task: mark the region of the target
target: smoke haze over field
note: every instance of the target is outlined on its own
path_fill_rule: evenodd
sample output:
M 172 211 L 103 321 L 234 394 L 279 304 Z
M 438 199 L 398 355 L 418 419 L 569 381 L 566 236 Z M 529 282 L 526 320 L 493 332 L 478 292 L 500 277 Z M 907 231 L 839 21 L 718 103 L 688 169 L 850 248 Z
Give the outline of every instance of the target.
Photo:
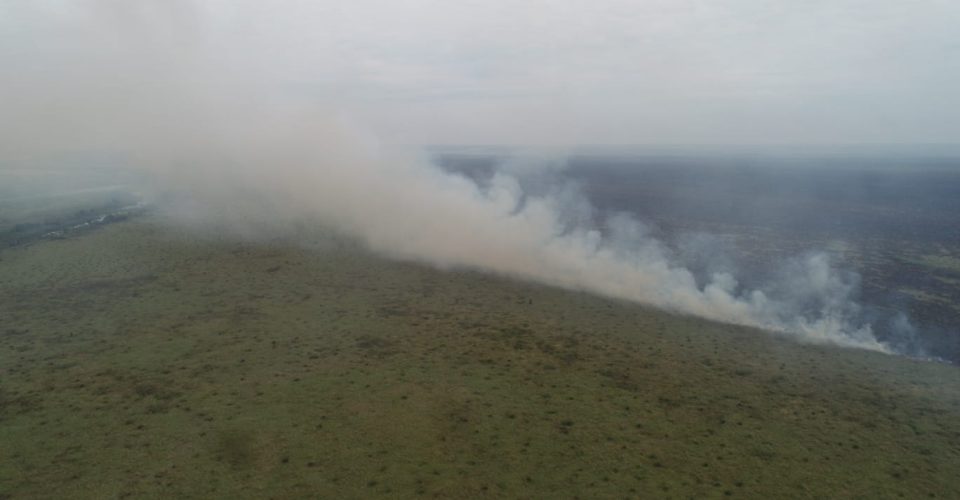
M 75 154 L 109 153 L 149 172 L 160 190 L 189 191 L 203 208 L 181 215 L 203 220 L 206 210 L 230 212 L 239 224 L 265 215 L 278 226 L 297 218 L 316 219 L 361 240 L 381 254 L 438 265 L 475 268 L 643 303 L 719 321 L 775 330 L 805 339 L 889 351 L 860 317 L 857 276 L 835 271 L 824 254 L 810 254 L 785 263 L 777 281 L 749 289 L 721 265 L 700 276 L 688 269 L 684 254 L 711 252 L 685 244 L 675 251 L 649 234 L 647 227 L 627 214 L 599 215 L 573 185 L 563 183 L 532 193 L 522 187 L 525 178 L 542 174 L 537 164 L 506 164 L 484 186 L 440 169 L 415 153 L 381 145 L 375 131 L 397 140 L 471 139 L 479 143 L 504 137 L 563 146 L 599 142 L 597 132 L 579 133 L 585 123 L 628 125 L 637 143 L 664 135 L 640 136 L 657 124 L 641 115 L 609 111 L 618 101 L 606 93 L 610 67 L 571 67 L 555 59 L 568 42 L 553 25 L 517 34 L 537 17 L 523 10 L 507 18 L 502 40 L 490 28 L 504 18 L 479 18 L 477 41 L 467 43 L 455 35 L 463 17 L 446 27 L 448 8 L 421 2 L 395 19 L 400 24 L 420 12 L 427 36 L 410 40 L 411 27 L 388 23 L 394 8 L 377 4 L 363 11 L 306 6 L 266 8 L 178 2 L 23 2 L 3 6 L 0 94 L 5 115 L 0 130 L 0 162 L 23 168 Z M 732 2 L 720 11 L 700 6 L 694 24 L 661 2 L 643 2 L 648 40 L 621 41 L 646 57 L 644 66 L 624 73 L 626 78 L 650 68 L 650 78 L 667 86 L 680 83 L 674 101 L 694 100 L 676 107 L 677 115 L 700 124 L 685 129 L 673 118 L 663 124 L 669 140 L 699 140 L 716 121 L 697 122 L 696 103 L 706 98 L 721 108 L 742 104 L 737 112 L 720 112 L 725 121 L 753 114 L 760 125 L 736 126 L 733 135 L 719 137 L 774 142 L 789 136 L 788 120 L 762 111 L 772 101 L 783 110 L 816 93 L 814 80 L 792 81 L 792 74 L 820 64 L 801 58 L 792 68 L 733 68 L 723 74 L 727 88 L 670 65 L 648 46 L 667 42 L 703 23 L 717 28 L 703 36 L 730 37 L 720 56 L 729 56 L 746 47 L 761 25 L 730 17 L 749 2 Z M 921 46 L 946 51 L 939 12 L 956 13 L 947 3 L 930 2 L 900 23 L 931 23 L 932 32 L 905 41 L 894 62 L 867 61 L 869 77 L 899 70 Z M 915 109 L 885 108 L 905 120 L 906 138 L 937 141 L 960 131 L 919 121 Z M 882 1 L 868 21 L 848 17 L 852 24 L 875 23 L 864 34 L 871 40 L 897 28 L 889 23 L 899 9 Z M 543 54 L 545 75 L 516 70 L 531 60 L 506 60 L 499 52 L 526 40 L 524 59 Z M 598 52 L 612 68 L 630 55 L 585 44 L 570 62 L 582 62 Z M 865 75 L 837 76 L 842 59 L 817 74 L 842 82 L 824 109 Z M 939 84 L 956 76 L 956 67 L 923 76 L 940 94 L 956 102 L 956 87 Z M 857 125 L 844 140 L 887 137 L 891 130 Z M 837 115 L 841 123 L 874 104 L 863 101 Z M 919 109 L 943 111 L 935 96 L 913 101 Z M 903 91 L 894 82 L 868 96 L 872 99 Z M 435 37 L 451 41 L 450 53 L 436 52 Z M 580 35 L 594 33 L 595 26 L 565 26 Z M 587 19 L 600 23 L 610 16 L 586 9 Z M 571 87 L 559 91 L 546 83 L 569 79 Z M 424 124 L 432 110 L 439 110 L 436 124 Z M 611 32 L 625 34 L 631 29 L 611 24 Z M 772 11 L 794 9 L 770 1 Z M 654 118 L 671 111 L 653 106 Z M 348 27 L 326 30 L 346 18 Z M 838 57 L 855 57 L 846 45 Z M 800 41 L 779 39 L 784 49 Z M 462 123 L 459 136 L 445 130 Z M 546 85 L 542 96 L 524 97 Z M 756 91 L 745 102 L 739 91 Z M 476 64 L 464 71 L 460 59 Z M 252 221 L 245 230 L 261 230 Z M 623 131 L 609 140 L 623 141 Z

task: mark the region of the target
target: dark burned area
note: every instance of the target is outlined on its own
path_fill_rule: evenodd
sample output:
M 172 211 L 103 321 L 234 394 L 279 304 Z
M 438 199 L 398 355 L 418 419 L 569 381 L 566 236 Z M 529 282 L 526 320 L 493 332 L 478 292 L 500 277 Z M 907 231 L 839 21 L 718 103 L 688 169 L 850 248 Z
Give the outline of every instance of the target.
M 56 215 L 50 215 L 37 218 L 36 217 L 9 225 L 0 224 L 0 248 L 27 245 L 45 239 L 58 239 L 68 237 L 78 233 L 105 225 L 125 220 L 129 217 L 143 212 L 146 208 L 138 197 L 132 194 L 118 194 L 96 205 L 69 211 Z
M 555 171 L 559 176 L 535 176 L 531 182 L 574 182 L 596 209 L 595 221 L 607 214 L 626 211 L 652 227 L 653 234 L 669 245 L 689 234 L 706 234 L 725 242 L 738 279 L 743 286 L 761 286 L 784 260 L 814 251 L 827 251 L 840 270 L 858 272 L 861 281 L 860 302 L 879 339 L 903 342 L 892 323 L 903 312 L 918 332 L 910 347 L 955 364 L 960 363 L 960 255 L 960 228 L 956 218 L 960 210 L 960 161 L 936 157 L 803 156 L 793 157 L 719 155 L 715 157 L 649 154 L 617 155 L 568 156 Z M 435 153 L 434 162 L 446 170 L 463 174 L 483 187 L 498 168 L 512 159 L 510 152 L 465 153 L 447 150 Z M 544 186 L 524 186 L 533 193 Z

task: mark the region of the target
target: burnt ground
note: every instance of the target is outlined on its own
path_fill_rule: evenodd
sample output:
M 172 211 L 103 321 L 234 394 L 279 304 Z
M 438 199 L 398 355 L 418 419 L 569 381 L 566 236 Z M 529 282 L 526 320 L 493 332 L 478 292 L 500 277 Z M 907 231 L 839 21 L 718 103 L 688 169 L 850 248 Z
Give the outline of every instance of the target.
M 654 234 L 673 246 L 692 234 L 708 234 L 723 243 L 724 256 L 744 285 L 760 285 L 787 259 L 815 251 L 829 252 L 839 269 L 859 273 L 861 282 L 859 301 L 878 336 L 908 350 L 960 363 L 960 160 L 951 158 L 895 155 L 880 156 L 862 155 L 784 156 L 753 154 L 690 155 L 637 153 L 629 155 L 582 155 L 562 159 L 561 179 L 576 182 L 600 214 L 625 211 L 654 227 Z M 437 164 L 483 183 L 499 165 L 509 161 L 509 154 L 461 153 L 446 151 L 436 157 Z M 896 317 L 905 315 L 915 330 L 901 329 Z

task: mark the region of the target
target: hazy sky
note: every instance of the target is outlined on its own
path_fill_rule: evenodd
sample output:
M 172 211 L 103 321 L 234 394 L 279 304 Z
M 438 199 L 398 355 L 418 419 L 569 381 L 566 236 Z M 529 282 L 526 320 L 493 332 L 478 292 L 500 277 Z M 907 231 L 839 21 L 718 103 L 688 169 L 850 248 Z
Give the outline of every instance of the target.
M 60 93 L 75 80 L 100 89 L 138 86 L 138 96 L 150 98 L 150 86 L 200 81 L 210 89 L 249 86 L 274 99 L 294 104 L 320 102 L 379 135 L 387 143 L 545 143 L 550 144 L 731 143 L 960 142 L 960 2 L 953 0 L 752 0 L 436 1 L 432 0 L 270 1 L 71 1 L 6 0 L 0 6 L 0 104 L 19 103 L 21 111 L 43 113 L 43 88 Z

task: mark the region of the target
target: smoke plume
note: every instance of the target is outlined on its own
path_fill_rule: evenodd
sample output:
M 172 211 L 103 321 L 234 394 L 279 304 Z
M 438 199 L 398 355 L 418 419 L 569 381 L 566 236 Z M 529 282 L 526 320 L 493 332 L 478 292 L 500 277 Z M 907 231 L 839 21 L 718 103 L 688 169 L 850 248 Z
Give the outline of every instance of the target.
M 574 186 L 561 183 L 551 188 L 530 191 L 522 181 L 532 168 L 528 165 L 507 165 L 482 184 L 439 168 L 418 152 L 383 146 L 350 120 L 349 103 L 336 103 L 336 93 L 315 99 L 291 99 L 279 93 L 263 66 L 225 62 L 226 55 L 203 43 L 190 13 L 154 6 L 146 12 L 119 3 L 92 3 L 100 8 L 53 15 L 32 10 L 18 15 L 31 32 L 71 38 L 66 45 L 45 40 L 27 59 L 10 48 L 5 51 L 0 89 L 5 117 L 0 128 L 0 161 L 21 167 L 80 152 L 107 151 L 122 155 L 130 164 L 149 171 L 158 191 L 184 192 L 199 203 L 173 207 L 185 219 L 201 220 L 225 213 L 248 234 L 282 227 L 290 220 L 313 220 L 360 240 L 372 250 L 392 258 L 418 261 L 441 267 L 472 268 L 644 304 L 727 323 L 757 327 L 807 340 L 890 352 L 859 319 L 856 276 L 835 272 L 825 254 L 810 254 L 783 264 L 778 278 L 765 285 L 747 287 L 721 266 L 696 273 L 687 267 L 685 255 L 654 237 L 648 227 L 628 214 L 598 214 Z

